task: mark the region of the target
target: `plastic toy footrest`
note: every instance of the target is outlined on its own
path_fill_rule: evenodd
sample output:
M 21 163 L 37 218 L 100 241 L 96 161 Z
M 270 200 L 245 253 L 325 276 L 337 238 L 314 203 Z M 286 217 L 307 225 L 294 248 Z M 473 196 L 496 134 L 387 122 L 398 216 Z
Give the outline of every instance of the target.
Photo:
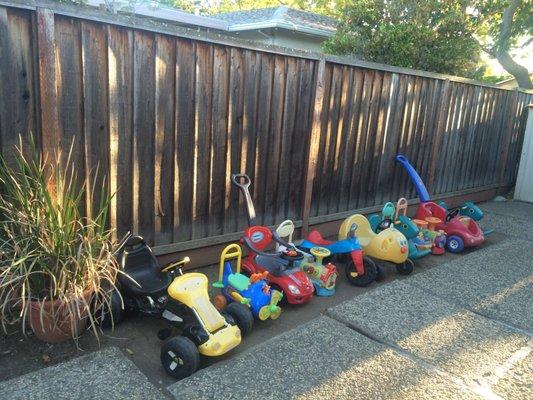
M 243 291 L 247 289 L 250 284 L 250 282 L 249 278 L 242 274 L 238 273 L 236 274 L 230 274 L 228 277 L 228 283 L 234 288 L 238 291 Z

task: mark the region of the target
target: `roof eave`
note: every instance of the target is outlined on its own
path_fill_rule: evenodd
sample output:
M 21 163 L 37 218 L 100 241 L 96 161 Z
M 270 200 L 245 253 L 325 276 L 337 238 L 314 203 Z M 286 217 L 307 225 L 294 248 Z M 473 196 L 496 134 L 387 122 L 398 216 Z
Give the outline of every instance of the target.
M 293 24 L 283 21 L 279 21 L 269 20 L 271 21 L 266 21 L 242 24 L 233 24 L 228 26 L 228 30 L 233 32 L 263 29 L 274 28 L 284 29 L 308 34 L 327 38 L 333 36 L 336 31 L 309 27 L 304 25 L 297 24 Z

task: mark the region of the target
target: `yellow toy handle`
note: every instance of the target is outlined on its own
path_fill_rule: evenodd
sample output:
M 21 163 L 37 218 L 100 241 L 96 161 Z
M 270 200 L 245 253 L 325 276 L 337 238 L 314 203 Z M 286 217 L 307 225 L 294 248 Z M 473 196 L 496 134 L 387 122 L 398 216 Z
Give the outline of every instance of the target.
M 167 272 L 178 267 L 182 265 L 184 265 L 190 262 L 190 258 L 187 256 L 182 259 L 182 260 L 172 263 L 161 269 L 162 272 Z
M 240 273 L 241 269 L 241 265 L 242 253 L 241 247 L 237 244 L 233 243 L 225 247 L 221 254 L 220 260 L 219 271 L 219 281 L 221 282 L 223 279 L 223 273 L 224 263 L 229 260 L 235 259 L 236 257 L 237 261 L 236 273 Z

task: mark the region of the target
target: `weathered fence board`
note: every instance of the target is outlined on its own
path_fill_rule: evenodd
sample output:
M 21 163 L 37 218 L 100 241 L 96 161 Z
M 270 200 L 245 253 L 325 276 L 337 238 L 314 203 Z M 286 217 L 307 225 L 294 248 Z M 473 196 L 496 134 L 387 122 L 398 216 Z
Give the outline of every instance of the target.
M 173 28 L 132 26 L 117 16 L 114 22 L 101 11 L 92 10 L 86 18 L 65 12 L 58 14 L 48 8 L 22 9 L 0 6 L 0 143 L 2 154 L 7 156 L 21 133 L 26 141 L 30 132 L 36 132 L 38 143 L 45 155 L 60 149 L 65 155 L 70 148 L 80 180 L 98 170 L 99 178 L 92 197 L 83 200 L 89 214 L 105 189 L 116 194 L 111 203 L 110 223 L 121 237 L 126 231 L 137 231 L 150 242 L 171 251 L 173 243 L 187 242 L 192 247 L 232 237 L 247 225 L 243 198 L 229 180 L 230 173 L 246 172 L 254 179 L 251 189 L 260 224 L 276 224 L 287 218 L 301 221 L 305 230 L 310 219 L 328 222 L 356 209 L 372 207 L 402 196 L 413 198 L 417 194 L 404 171 L 392 159 L 398 152 L 407 155 L 435 195 L 513 185 L 525 127 L 524 108 L 533 98 L 531 93 L 501 89 L 458 78 L 326 56 L 319 57 L 215 39 Z

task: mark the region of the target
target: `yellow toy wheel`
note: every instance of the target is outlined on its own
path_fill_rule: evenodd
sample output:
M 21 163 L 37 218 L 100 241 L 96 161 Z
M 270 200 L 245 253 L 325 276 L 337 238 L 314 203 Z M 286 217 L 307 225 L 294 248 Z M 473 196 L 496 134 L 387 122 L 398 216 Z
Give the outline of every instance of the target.
M 269 318 L 270 314 L 269 305 L 268 305 L 261 307 L 261 309 L 259 311 L 258 316 L 261 321 L 264 321 Z

